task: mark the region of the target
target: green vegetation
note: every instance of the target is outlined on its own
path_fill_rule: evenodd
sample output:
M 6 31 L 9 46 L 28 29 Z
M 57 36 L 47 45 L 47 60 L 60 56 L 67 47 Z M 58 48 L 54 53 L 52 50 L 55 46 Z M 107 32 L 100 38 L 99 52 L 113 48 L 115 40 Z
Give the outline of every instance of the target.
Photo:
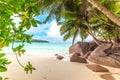
M 73 44 L 74 42 L 76 37 L 79 36 L 80 36 L 83 41 L 85 40 L 88 35 L 91 35 L 98 45 L 100 45 L 100 40 L 104 40 L 108 42 L 112 42 L 113 41 L 119 43 L 120 41 L 120 28 L 119 30 L 120 24 L 119 26 L 120 20 L 120 0 L 0 0 L 0 47 L 1 49 L 6 46 L 9 46 L 10 43 L 13 43 L 13 44 L 12 48 L 21 67 L 23 67 L 27 74 L 30 70 L 31 73 L 35 69 L 30 62 L 25 66 L 21 64 L 18 58 L 18 54 L 20 56 L 26 51 L 23 49 L 25 41 L 26 42 L 31 43 L 32 35 L 29 35 L 24 33 L 32 27 L 30 26 L 37 27 L 38 24 L 43 24 L 39 21 L 35 19 L 37 18 L 34 17 L 41 15 L 40 14 L 48 13 L 48 16 L 44 22 L 51 21 L 49 20 L 56 19 L 57 23 L 63 26 L 61 27 L 60 31 L 62 36 L 63 35 L 64 36 L 64 40 L 66 40 L 72 37 L 73 37 Z M 2 61 L 4 62 L 0 64 L 1 67 L 0 68 L 1 71 L 6 71 L 6 69 L 5 65 L 7 65 L 6 62 L 9 62 L 8 60 L 1 57 L 0 57 Z M 16 41 L 19 41 L 23 44 L 16 47 L 14 47 L 14 42 Z M 18 25 L 14 22 L 13 17 L 15 18 L 19 18 L 21 20 Z M 35 42 L 39 42 L 41 40 L 32 40 Z M 63 17 L 64 21 L 60 21 Z M 49 42 L 47 41 L 41 41 L 44 42 Z
M 32 39 L 31 42 L 36 42 L 45 43 L 49 43 L 49 41 L 45 40 L 36 39 Z
M 30 43 L 31 42 L 35 42 L 44 43 L 48 43 L 50 42 L 46 40 L 36 39 L 31 39 Z M 17 42 L 22 42 L 20 41 L 14 41 Z
M 7 67 L 6 66 L 12 62 L 8 61 L 8 59 L 4 58 L 5 54 L 6 53 L 0 53 L 0 72 L 6 72 L 7 71 Z M 2 80 L 2 77 L 0 77 L 0 80 Z
M 0 72 L 4 72 L 7 71 L 6 65 L 10 64 L 12 62 L 9 62 L 5 57 L 4 59 L 5 53 L 0 53 Z
M 35 68 L 31 66 L 29 62 L 28 61 L 28 65 L 25 66 L 21 64 L 19 60 L 18 55 L 20 56 L 26 51 L 22 49 L 24 46 L 25 41 L 26 42 L 31 43 L 32 35 L 29 35 L 25 33 L 26 31 L 27 30 L 31 28 L 31 26 L 36 27 L 37 27 L 37 24 L 41 24 L 41 22 L 35 19 L 35 15 L 36 16 L 40 14 L 40 7 L 39 9 L 37 0 L 0 0 L 0 47 L 1 49 L 6 46 L 9 46 L 11 42 L 13 44 L 12 47 L 13 51 L 16 55 L 16 57 L 20 66 L 24 68 L 26 72 L 32 71 L 30 70 L 35 70 Z M 2 72 L 7 70 L 4 62 L 0 64 L 0 69 Z M 16 41 L 21 41 L 21 42 L 23 45 L 19 45 L 18 47 L 14 47 L 14 42 Z M 21 21 L 20 20 L 19 24 L 16 24 L 13 19 L 15 18 L 19 18 Z M 5 58 L 1 58 L 2 61 L 5 61 Z M 26 69 L 27 67 L 27 71 Z
M 61 24 L 62 26 L 60 31 L 62 36 L 64 36 L 64 40 L 66 40 L 72 37 L 73 37 L 73 44 L 74 42 L 76 37 L 79 35 L 84 42 L 84 39 L 89 35 L 91 35 L 98 45 L 100 44 L 99 38 L 108 42 L 113 40 L 116 41 L 120 39 L 118 35 L 120 35 L 119 30 L 119 25 L 115 24 L 117 23 L 112 22 L 110 18 L 116 19 L 115 18 L 119 19 L 120 15 L 120 8 L 117 7 L 120 7 L 120 1 L 118 0 L 97 0 L 99 1 L 91 0 L 64 0 L 66 1 L 61 0 L 57 1 L 58 0 L 54 0 L 54 2 L 53 2 L 43 9 L 46 9 L 44 10 L 50 12 L 50 13 L 46 19 L 46 21 L 50 20 L 50 19 L 55 17 L 58 22 L 58 24 Z M 95 1 L 94 3 L 96 3 L 100 5 L 100 7 L 105 8 L 106 11 L 102 11 L 98 10 L 98 7 L 92 7 L 95 5 L 91 5 L 91 1 L 92 2 Z M 61 22 L 60 18 L 64 18 L 66 20 L 62 22 Z M 108 12 L 107 16 L 103 14 L 103 12 Z M 114 17 L 108 17 L 108 15 L 114 15 Z M 49 3 L 49 0 L 48 2 L 45 0 L 44 5 L 47 3 Z M 120 21 L 118 20 L 117 20 L 115 21 Z M 58 12 L 60 13 L 57 13 Z

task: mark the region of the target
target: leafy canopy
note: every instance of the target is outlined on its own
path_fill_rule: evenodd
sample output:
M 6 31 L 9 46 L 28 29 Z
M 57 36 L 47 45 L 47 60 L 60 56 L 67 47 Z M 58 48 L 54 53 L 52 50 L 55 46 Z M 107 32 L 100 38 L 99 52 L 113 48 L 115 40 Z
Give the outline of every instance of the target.
M 51 20 L 53 18 L 57 20 L 58 24 L 62 24 L 62 26 L 60 30 L 62 36 L 63 34 L 64 36 L 64 40 L 66 40 L 72 37 L 73 37 L 73 41 L 74 43 L 75 39 L 78 35 L 80 36 L 82 40 L 86 39 L 87 36 L 90 35 L 94 38 L 93 39 L 97 40 L 97 38 L 99 38 L 103 40 L 110 41 L 112 40 L 117 41 L 115 40 L 120 39 L 119 36 L 120 32 L 117 25 L 114 23 L 100 11 L 98 10 L 92 5 L 87 2 L 87 0 L 51 0 L 50 4 L 48 0 L 43 0 L 43 9 L 42 7 L 43 11 L 48 12 L 49 15 L 48 16 L 45 21 L 45 22 Z M 97 0 L 101 5 L 105 7 L 109 10 L 115 15 L 119 17 L 120 17 L 120 1 L 118 0 Z M 61 22 L 61 18 L 65 19 Z M 44 6 L 45 4 L 45 8 Z
M 34 71 L 35 69 L 29 61 L 28 64 L 26 66 L 22 65 L 21 64 L 19 60 L 17 55 L 21 56 L 25 51 L 23 48 L 24 47 L 24 43 L 26 42 L 31 43 L 31 41 L 32 35 L 26 34 L 26 30 L 28 30 L 32 27 L 37 27 L 38 24 L 41 24 L 41 22 L 35 19 L 37 18 L 34 18 L 40 14 L 40 12 L 39 1 L 37 0 L 0 0 L 0 47 L 1 49 L 6 46 L 9 46 L 12 42 L 12 47 L 13 51 L 16 55 L 16 57 L 18 61 L 19 64 L 23 67 L 27 74 L 29 70 L 31 73 L 33 69 Z M 4 58 L 2 57 L 6 55 L 1 53 L 0 56 L 0 72 L 5 72 L 7 70 L 6 65 L 10 63 L 6 58 Z M 21 45 L 20 45 L 16 47 L 14 47 L 14 43 L 15 41 L 19 41 L 23 44 Z M 19 24 L 17 24 L 14 22 L 14 18 L 19 18 L 20 20 Z M 1 77 L 0 79 L 2 79 Z
M 25 66 L 21 64 L 17 56 L 18 55 L 20 56 L 26 51 L 23 49 L 25 41 L 26 42 L 31 43 L 31 41 L 32 35 L 26 34 L 26 30 L 28 30 L 32 27 L 37 27 L 38 24 L 41 24 L 41 22 L 37 20 L 36 19 L 35 17 L 41 14 L 47 13 L 49 15 L 48 16 L 44 22 L 46 22 L 54 18 L 59 23 L 57 24 L 62 24 L 62 26 L 60 30 L 61 31 L 61 35 L 64 35 L 64 40 L 66 40 L 72 37 L 73 37 L 73 43 L 78 35 L 80 35 L 81 39 L 84 40 L 89 35 L 93 36 L 94 40 L 97 37 L 103 38 L 104 40 L 108 40 L 115 39 L 115 40 L 119 39 L 119 36 L 120 32 L 116 24 L 115 24 L 99 11 L 90 4 L 86 2 L 88 1 L 86 0 L 0 0 L 0 47 L 1 49 L 6 46 L 9 46 L 11 42 L 13 44 L 12 48 L 15 54 L 19 64 L 23 67 L 27 74 L 30 70 L 31 73 L 35 69 L 30 62 Z M 117 16 L 120 17 L 120 1 L 118 0 L 96 0 L 99 2 Z M 5 54 L 0 53 L 0 71 L 3 72 L 7 70 L 6 67 L 6 65 L 10 63 L 6 58 L 2 58 Z M 19 41 L 23 44 L 16 47 L 14 47 L 14 43 L 15 41 Z M 20 20 L 19 24 L 17 24 L 14 22 L 14 18 L 19 18 Z M 61 18 L 65 19 L 61 22 Z

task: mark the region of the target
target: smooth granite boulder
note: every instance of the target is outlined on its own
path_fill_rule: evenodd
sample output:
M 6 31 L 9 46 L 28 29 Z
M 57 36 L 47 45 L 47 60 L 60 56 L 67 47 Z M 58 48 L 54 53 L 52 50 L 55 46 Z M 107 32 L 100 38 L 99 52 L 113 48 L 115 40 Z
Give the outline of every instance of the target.
M 86 59 L 79 56 L 79 53 L 77 53 L 73 55 L 72 56 L 70 59 L 71 62 L 76 62 L 83 63 L 87 63 Z
M 79 62 L 82 63 L 80 62 L 85 63 L 88 61 L 85 60 L 90 54 L 97 46 L 98 45 L 94 42 L 77 42 L 76 44 L 72 45 L 69 49 L 70 61 L 75 62 Z
M 117 53 L 109 53 L 109 54 L 105 52 L 105 50 L 110 48 L 111 46 L 111 44 L 109 44 L 105 43 L 107 44 L 102 44 L 97 47 L 90 55 L 88 58 L 88 60 L 95 63 L 104 65 L 113 67 L 120 68 L 120 56 L 118 55 L 115 54 Z

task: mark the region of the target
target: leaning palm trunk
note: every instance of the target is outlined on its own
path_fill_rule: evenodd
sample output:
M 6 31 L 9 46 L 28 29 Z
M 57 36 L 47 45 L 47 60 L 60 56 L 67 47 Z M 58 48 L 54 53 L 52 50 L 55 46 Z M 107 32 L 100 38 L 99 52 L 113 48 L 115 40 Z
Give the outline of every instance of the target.
M 92 0 L 86 0 L 95 7 L 104 14 L 112 21 L 120 27 L 120 18 L 116 16 L 112 13 L 106 8 L 97 2 L 98 1 Z
M 94 33 L 88 32 L 90 35 L 90 37 L 91 35 L 93 39 L 97 45 L 101 45 L 101 42 L 92 34 Z

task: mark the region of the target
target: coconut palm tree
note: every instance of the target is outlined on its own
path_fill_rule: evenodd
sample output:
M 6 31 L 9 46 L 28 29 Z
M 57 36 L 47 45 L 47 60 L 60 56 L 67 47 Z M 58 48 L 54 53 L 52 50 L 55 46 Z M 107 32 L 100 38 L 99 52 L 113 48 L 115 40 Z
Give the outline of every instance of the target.
M 91 9 L 91 11 L 89 11 L 91 16 L 94 17 L 99 20 L 100 23 L 102 23 L 101 28 L 100 26 L 98 30 L 100 30 L 98 31 L 102 33 L 103 36 L 104 34 L 104 36 L 107 40 L 111 41 L 111 39 L 115 41 L 115 42 L 118 41 L 119 41 L 119 34 L 120 36 L 118 25 L 117 25 L 108 18 L 105 16 L 107 15 L 105 15 L 101 12 L 96 9 Z M 120 1 L 115 1 L 109 0 L 107 1 L 103 0 L 101 1 L 100 1 L 102 5 L 106 7 L 108 9 L 113 13 L 114 13 L 114 15 L 120 16 L 120 11 L 119 6 L 120 8 L 119 3 Z
M 120 18 L 112 13 L 111 11 L 96 1 L 94 0 L 86 0 L 90 3 L 104 14 L 112 21 L 118 25 L 119 27 L 120 25 Z M 108 0 L 105 2 L 110 1 L 114 1 L 112 0 Z M 114 0 L 117 2 L 119 2 L 119 0 Z M 103 1 L 105 0 L 101 0 Z
M 73 37 L 73 43 L 77 35 L 81 35 L 81 38 L 82 40 L 86 38 L 86 35 L 87 37 L 90 32 L 92 36 L 94 36 L 91 30 L 89 30 L 91 29 L 87 27 L 87 25 L 84 20 L 85 16 L 85 14 L 86 14 L 84 9 L 82 9 L 86 6 L 82 4 L 82 1 L 76 0 L 63 0 L 65 1 L 60 0 L 60 2 L 57 1 L 57 2 L 54 0 L 54 1 L 51 5 L 47 5 L 47 11 L 45 6 L 45 8 L 42 8 L 46 11 L 44 12 L 49 12 L 49 14 L 45 21 L 45 22 L 49 20 L 50 19 L 55 17 L 58 22 L 60 22 L 61 17 L 65 19 L 65 20 L 62 25 L 63 25 L 61 29 L 61 34 L 64 35 L 64 40 L 69 39 L 67 38 Z M 65 27 L 67 28 L 63 28 L 64 27 Z M 63 30 L 65 29 L 65 31 Z M 84 0 L 83 1 L 84 3 Z
M 79 0 L 76 0 L 76 2 L 73 0 L 69 0 L 68 2 L 67 0 L 65 4 L 64 2 L 64 6 L 65 10 L 63 11 L 62 16 L 64 17 L 65 21 L 63 23 L 60 32 L 61 30 L 61 35 L 64 35 L 64 40 L 66 40 L 72 37 L 73 37 L 73 40 L 72 45 L 74 43 L 75 39 L 79 34 L 82 40 L 83 41 L 88 35 L 87 31 L 88 31 L 87 25 L 83 22 L 85 21 L 82 21 L 83 17 L 82 8 L 82 2 L 79 2 Z M 74 6 L 71 6 L 72 5 Z
M 52 18 L 56 18 L 57 21 L 60 22 L 61 18 L 64 18 L 64 21 L 62 23 L 63 26 L 61 28 L 61 34 L 64 35 L 64 40 L 66 40 L 71 37 L 73 37 L 73 43 L 77 35 L 81 35 L 82 40 L 85 39 L 88 34 L 90 34 L 96 42 L 96 43 L 100 44 L 100 42 L 96 37 L 102 38 L 103 39 L 107 41 L 111 41 L 113 38 L 117 40 L 119 32 L 118 28 L 115 27 L 119 27 L 114 23 L 110 20 L 110 19 L 106 17 L 108 15 L 105 15 L 100 11 L 88 3 L 87 4 L 87 0 L 81 0 L 83 1 L 77 0 L 58 0 L 60 1 L 53 0 L 50 2 L 46 0 L 43 0 L 42 3 L 43 8 L 42 6 L 43 11 L 41 12 L 48 12 L 49 14 L 45 21 L 45 22 L 52 19 Z M 117 10 L 115 9 L 119 7 L 119 1 L 115 1 L 107 0 L 109 1 L 102 0 L 98 0 L 101 5 L 110 11 L 114 13 L 114 15 L 120 16 L 119 15 L 120 10 L 119 9 Z M 110 6 L 105 6 L 108 5 Z

